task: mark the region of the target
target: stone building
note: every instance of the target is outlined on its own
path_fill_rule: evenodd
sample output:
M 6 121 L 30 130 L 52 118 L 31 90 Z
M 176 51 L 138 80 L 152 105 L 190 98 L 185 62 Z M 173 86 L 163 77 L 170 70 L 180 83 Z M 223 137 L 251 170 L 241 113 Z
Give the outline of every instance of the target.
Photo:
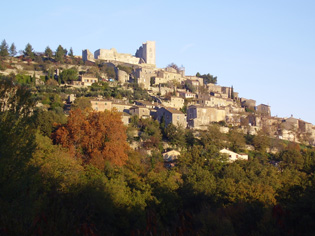
M 209 94 L 199 94 L 198 97 L 198 104 L 206 106 L 215 107 L 219 107 L 232 106 L 234 103 L 235 102 L 231 99 L 227 98 L 222 98 L 214 96 L 212 96 Z
M 247 108 L 252 109 L 254 110 L 256 105 L 256 101 L 252 99 L 240 98 L 241 103 L 242 107 L 243 107 Z
M 117 79 L 118 81 L 123 84 L 129 81 L 129 74 L 126 72 L 122 70 L 120 70 L 117 68 L 116 67 L 116 71 Z
M 108 100 L 100 99 L 92 99 L 91 101 L 90 99 L 92 109 L 96 111 L 100 111 L 111 110 L 112 108 L 112 101 Z
M 225 121 L 226 117 L 226 112 L 224 108 L 220 108 L 210 107 L 198 105 L 192 105 L 187 108 L 187 118 L 188 126 L 189 128 L 200 129 L 207 129 L 207 126 L 211 124 L 213 122 Z
M 157 110 L 157 119 L 160 123 L 163 119 L 165 123 L 165 127 L 166 127 L 170 124 L 172 124 L 176 126 L 179 126 L 183 128 L 186 128 L 187 125 L 186 118 L 185 114 L 178 110 L 174 108 L 164 107 L 162 107 Z
M 172 96 L 170 101 L 167 101 L 163 102 L 163 106 L 164 104 L 165 106 L 174 108 L 179 109 L 183 108 L 184 104 L 184 99 L 181 97 L 176 97 Z
M 148 41 L 145 43 L 143 43 L 141 47 L 136 51 L 135 56 L 139 58 L 143 59 L 144 63 L 149 64 L 155 65 L 156 63 L 156 50 L 155 41 Z
M 116 49 L 114 48 L 110 48 L 112 49 L 99 49 L 94 52 L 94 59 L 102 60 L 110 62 L 114 61 L 132 64 L 139 64 L 140 62 L 140 58 L 133 56 L 130 54 L 118 53 Z
M 134 106 L 132 106 L 129 110 L 131 115 L 135 115 L 139 117 L 140 118 L 149 118 L 150 116 L 150 109 L 144 106 L 138 105 Z
M 82 57 L 83 61 L 90 61 L 94 62 L 95 60 L 94 61 L 94 57 L 93 53 L 92 53 L 87 49 L 86 49 L 82 51 Z
M 91 86 L 93 83 L 97 83 L 98 82 L 98 78 L 94 77 L 86 76 L 79 76 L 78 80 L 76 81 L 71 81 L 71 85 L 81 87 Z
M 185 99 L 194 99 L 198 96 L 194 93 L 192 93 L 187 90 L 178 90 L 180 89 L 177 90 L 177 94 L 180 98 L 181 97 Z
M 172 81 L 177 81 L 175 82 L 182 83 L 185 79 L 185 78 L 182 73 L 177 72 L 177 70 L 171 67 L 168 67 L 164 69 L 157 70 L 156 75 L 154 80 L 154 84 L 165 84 Z
M 248 155 L 244 154 L 239 154 L 234 152 L 227 149 L 224 149 L 220 150 L 220 153 L 228 156 L 228 160 L 229 162 L 233 162 L 237 160 L 248 160 Z
M 209 92 L 217 93 L 221 93 L 222 89 L 222 87 L 218 85 L 210 83 L 209 83 L 206 85 Z
M 154 70 L 153 68 L 141 67 L 139 68 L 137 68 L 134 73 L 134 77 L 136 78 L 137 83 L 143 87 L 143 88 L 148 89 L 151 87 L 151 78 L 155 76 L 156 75 Z
M 131 64 L 143 64 L 141 63 L 149 64 L 153 66 L 155 66 L 155 56 L 156 58 L 155 49 L 155 42 L 153 41 L 148 41 L 142 45 L 137 51 L 135 56 L 134 56 L 130 54 L 120 53 L 119 54 L 115 48 L 107 49 L 99 49 L 94 52 L 94 57 L 93 54 L 87 49 L 83 50 L 82 53 L 82 57 L 83 61 L 89 61 L 102 60 L 110 62 L 121 62 Z
M 256 107 L 256 112 L 262 115 L 267 116 L 271 116 L 271 110 L 269 105 L 261 104 Z

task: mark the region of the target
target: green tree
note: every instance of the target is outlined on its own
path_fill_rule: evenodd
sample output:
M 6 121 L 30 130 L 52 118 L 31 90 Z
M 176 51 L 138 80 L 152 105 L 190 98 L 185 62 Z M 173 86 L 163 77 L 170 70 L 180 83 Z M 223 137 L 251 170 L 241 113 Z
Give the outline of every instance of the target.
M 10 56 L 13 57 L 17 54 L 16 48 L 14 43 L 12 43 L 9 49 Z
M 215 84 L 217 83 L 217 77 L 210 74 L 209 73 L 207 74 L 201 75 L 198 71 L 196 75 L 196 76 L 200 78 L 203 78 L 204 84 L 212 83 Z
M 1 44 L 0 47 L 0 56 L 3 57 L 7 57 L 9 54 L 8 49 L 8 45 L 5 40 L 6 39 L 4 39 Z
M 72 59 L 74 57 L 73 50 L 71 46 L 69 52 L 68 57 L 69 55 Z
M 166 137 L 171 145 L 178 148 L 182 148 L 185 147 L 186 142 L 185 137 L 185 130 L 181 127 L 176 127 L 175 125 L 171 124 L 170 124 L 164 129 L 164 133 Z
M 34 54 L 33 49 L 30 43 L 29 42 L 26 46 L 24 52 L 23 50 L 24 56 L 29 57 L 32 59 L 34 58 Z
M 69 81 L 74 81 L 78 79 L 78 73 L 77 69 L 73 67 L 73 68 L 63 70 L 60 74 L 60 78 L 62 83 L 65 83 Z
M 44 53 L 46 57 L 51 58 L 52 58 L 53 54 L 53 53 L 49 46 L 47 46 Z
M 253 144 L 255 148 L 255 150 L 262 152 L 265 152 L 267 147 L 269 146 L 270 142 L 270 140 L 267 135 L 263 130 L 259 130 L 261 131 L 258 131 L 257 135 L 254 136 L 253 140 Z
M 55 56 L 55 60 L 58 62 L 63 63 L 65 54 L 65 52 L 64 48 L 60 45 L 59 45 L 56 51 Z
M 90 110 L 92 108 L 91 105 L 90 99 L 86 97 L 79 97 L 74 100 L 74 102 L 71 107 L 74 109 L 78 109 L 78 108 L 82 110 L 82 111 L 87 109 Z
M 228 140 L 230 145 L 230 149 L 235 152 L 238 152 L 245 147 L 245 139 L 243 134 L 234 129 L 230 129 L 229 133 L 228 134 Z

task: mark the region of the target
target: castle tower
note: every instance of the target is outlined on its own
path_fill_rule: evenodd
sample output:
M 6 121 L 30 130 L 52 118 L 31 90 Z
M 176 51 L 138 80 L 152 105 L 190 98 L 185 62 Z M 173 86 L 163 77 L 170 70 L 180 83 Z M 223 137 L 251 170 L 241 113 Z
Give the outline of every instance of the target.
M 156 63 L 156 59 L 155 61 L 156 56 L 155 51 L 155 41 L 148 41 L 144 44 L 143 45 L 145 50 L 144 51 L 144 58 L 147 64 L 151 64 L 155 65 Z
M 142 45 L 137 51 L 135 55 L 137 57 L 141 58 L 146 64 L 150 64 L 155 65 L 156 62 L 155 57 L 156 59 L 155 41 L 147 41 L 147 42 L 142 44 Z

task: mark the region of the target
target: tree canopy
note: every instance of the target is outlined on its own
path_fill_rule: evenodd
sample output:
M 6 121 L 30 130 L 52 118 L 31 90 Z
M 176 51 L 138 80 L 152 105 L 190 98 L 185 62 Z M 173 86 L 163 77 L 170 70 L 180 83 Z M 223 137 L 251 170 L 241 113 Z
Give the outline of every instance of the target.
M 8 46 L 8 45 L 4 39 L 1 43 L 0 48 L 0 56 L 5 57 L 7 57 L 9 55 Z
M 215 84 L 217 83 L 217 77 L 212 75 L 208 73 L 209 74 L 205 74 L 201 75 L 198 71 L 196 74 L 197 77 L 203 78 L 204 84 L 212 83 Z
M 79 109 L 71 111 L 67 123 L 64 125 L 58 128 L 54 134 L 54 139 L 57 144 L 60 144 L 70 150 L 72 156 L 81 159 L 85 163 L 90 163 L 101 169 L 103 169 L 107 161 L 119 166 L 124 165 L 128 158 L 127 153 L 129 149 L 127 142 L 126 130 L 121 120 L 121 115 L 114 111 L 92 112 L 86 114 Z

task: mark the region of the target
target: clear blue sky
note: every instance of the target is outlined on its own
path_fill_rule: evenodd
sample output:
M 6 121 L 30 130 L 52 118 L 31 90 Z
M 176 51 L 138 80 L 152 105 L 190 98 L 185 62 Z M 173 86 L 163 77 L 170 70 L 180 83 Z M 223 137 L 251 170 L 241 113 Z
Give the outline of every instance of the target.
M 239 92 L 241 97 L 255 99 L 258 104 L 262 103 L 271 105 L 272 115 L 283 117 L 293 116 L 315 124 L 315 107 L 313 99 L 315 84 L 315 0 L 259 0 L 255 1 L 245 0 L 166 1 L 162 0 L 104 1 L 100 0 L 80 1 L 69 0 L 41 1 L 37 0 L 21 1 L 3 1 L 1 15 L 0 40 L 5 39 L 9 45 L 14 42 L 18 50 L 23 50 L 28 42 L 37 51 L 42 51 L 49 45 L 54 51 L 59 44 L 68 49 L 72 47 L 76 55 L 81 55 L 82 49 L 88 49 L 93 52 L 100 48 L 108 49 L 114 47 L 120 52 L 133 54 L 142 43 L 148 40 L 156 41 L 156 57 L 157 67 L 161 68 L 173 62 L 186 68 L 186 74 L 193 75 L 197 72 L 213 74 L 218 77 L 218 84 L 225 86 L 233 86 L 235 91 Z

